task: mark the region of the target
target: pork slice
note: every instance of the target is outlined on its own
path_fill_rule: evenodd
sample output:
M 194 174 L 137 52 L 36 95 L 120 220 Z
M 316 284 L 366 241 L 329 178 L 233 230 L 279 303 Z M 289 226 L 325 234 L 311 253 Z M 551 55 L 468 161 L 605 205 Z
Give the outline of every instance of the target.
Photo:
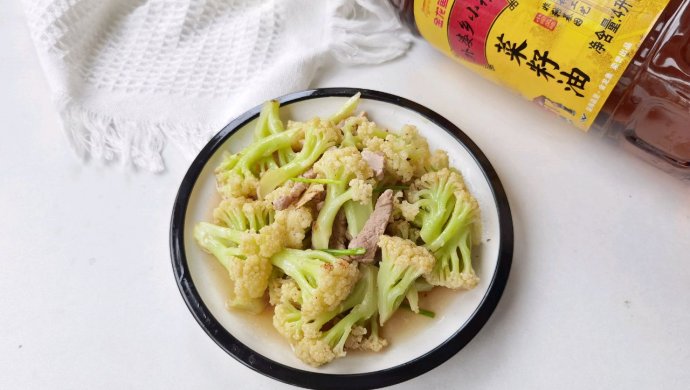
M 321 196 L 325 194 L 325 189 L 324 185 L 320 184 L 311 184 L 301 196 L 298 201 L 296 205 L 298 208 L 303 206 L 312 200 L 316 199 L 317 202 L 322 200 L 323 196 Z
M 384 170 L 384 155 L 378 152 L 372 152 L 368 150 L 363 150 L 361 153 L 363 160 L 367 163 L 374 173 L 374 175 L 377 180 L 381 180 L 383 178 Z
M 287 194 L 279 197 L 273 201 L 273 206 L 275 210 L 282 210 L 287 209 L 291 205 L 300 199 L 303 192 L 307 189 L 308 185 L 305 183 L 300 182 L 296 182 Z
M 300 182 L 296 182 L 287 194 L 282 196 L 278 198 L 273 201 L 273 206 L 275 210 L 283 210 L 287 208 L 299 200 L 304 192 L 306 191 L 310 184 Z M 312 179 L 316 177 L 316 173 L 311 169 L 307 171 L 300 176 L 305 178 Z
M 393 207 L 393 191 L 387 188 L 379 197 L 376 203 L 374 210 L 365 224 L 363 228 L 358 235 L 351 240 L 348 246 L 349 249 L 358 248 L 365 248 L 366 252 L 362 255 L 352 256 L 349 259 L 367 263 L 373 262 L 378 245 L 379 237 L 385 232 Z

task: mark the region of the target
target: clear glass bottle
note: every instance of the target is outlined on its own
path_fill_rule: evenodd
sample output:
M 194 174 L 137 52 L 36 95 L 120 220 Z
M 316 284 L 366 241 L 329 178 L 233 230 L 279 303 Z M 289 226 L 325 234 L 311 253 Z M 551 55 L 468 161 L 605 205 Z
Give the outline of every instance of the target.
M 609 94 L 591 126 L 593 130 L 615 139 L 625 140 L 625 144 L 635 146 L 634 150 L 646 152 L 639 154 L 664 169 L 686 179 L 690 179 L 690 11 L 688 7 L 689 0 L 671 0 L 659 15 L 654 25 L 641 43 L 632 59 Z M 415 19 L 414 6 L 415 1 L 435 2 L 437 0 L 389 0 L 399 11 L 400 18 L 415 34 L 420 35 Z

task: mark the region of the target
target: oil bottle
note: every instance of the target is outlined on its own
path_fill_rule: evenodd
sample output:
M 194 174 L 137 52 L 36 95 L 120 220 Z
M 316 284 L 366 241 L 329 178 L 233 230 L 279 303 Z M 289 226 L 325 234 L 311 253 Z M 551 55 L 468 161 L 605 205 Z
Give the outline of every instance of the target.
M 583 130 L 592 130 L 630 146 L 649 161 L 684 179 L 690 179 L 690 13 L 687 0 L 389 0 L 398 10 L 401 21 L 435 47 L 478 73 L 511 89 Z

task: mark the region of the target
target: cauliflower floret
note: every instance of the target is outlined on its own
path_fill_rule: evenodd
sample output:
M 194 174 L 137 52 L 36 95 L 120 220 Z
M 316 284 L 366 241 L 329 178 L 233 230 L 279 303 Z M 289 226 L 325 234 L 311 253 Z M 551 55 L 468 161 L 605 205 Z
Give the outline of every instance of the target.
M 303 321 L 301 312 L 289 301 L 284 301 L 279 303 L 275 306 L 273 320 L 273 325 L 279 333 L 285 337 L 292 343 L 293 343 L 302 339 L 304 335 L 302 329 L 302 325 Z
M 403 200 L 399 203 L 398 207 L 403 218 L 407 221 L 414 221 L 420 210 L 419 204 L 414 203 L 410 203 L 405 200 Z
M 460 289 L 469 290 L 475 288 L 478 284 L 480 280 L 478 276 L 472 271 L 470 272 L 441 274 L 443 273 L 432 273 L 425 275 L 425 279 L 431 284 L 437 286 L 441 286 L 452 289 Z
M 434 240 L 426 244 L 427 248 L 432 251 L 436 259 L 433 269 L 424 275 L 425 279 L 431 284 L 456 289 L 472 289 L 478 284 L 479 280 L 472 266 L 472 246 L 476 240 L 473 236 L 480 233 L 476 227 L 479 223 L 479 207 L 477 201 L 465 189 L 454 192 L 454 202 L 452 212 L 448 218 L 448 222 Z
M 344 135 L 341 146 L 345 147 L 354 146 L 361 150 L 370 138 L 379 138 L 384 139 L 388 135 L 386 131 L 378 127 L 375 123 L 370 121 L 364 116 L 353 116 L 344 120 L 341 126 L 342 131 Z
M 286 234 L 285 241 L 285 246 L 291 248 L 300 249 L 304 240 L 306 231 L 310 228 L 312 221 L 312 215 L 309 209 L 303 207 L 301 208 L 296 208 L 292 207 L 285 210 L 277 211 L 275 215 L 275 219 L 276 223 L 284 226 Z
M 356 264 L 348 262 L 342 259 L 321 251 L 285 249 L 271 258 L 271 262 L 296 282 L 301 292 L 302 314 L 307 318 L 312 318 L 323 312 L 334 310 L 348 295 L 357 281 L 359 275 Z
M 236 171 L 220 171 L 216 170 L 216 177 L 218 192 L 225 199 L 237 197 L 256 197 L 256 191 L 259 185 L 259 179 L 251 175 L 243 175 Z
M 379 246 L 382 250 L 382 262 L 386 262 L 390 261 L 390 265 L 398 267 L 412 267 L 424 273 L 429 271 L 433 265 L 434 261 L 433 257 L 425 247 L 418 246 L 409 240 L 397 237 L 382 235 L 379 240 Z M 396 278 L 396 283 L 401 280 Z
M 308 317 L 304 316 L 300 309 L 302 300 L 302 295 L 298 286 L 293 279 L 281 279 L 274 283 L 271 289 L 271 300 L 272 304 L 276 305 L 276 312 L 274 316 L 274 326 L 293 343 L 299 340 L 303 337 L 310 338 L 321 338 L 323 326 L 341 313 L 346 312 L 361 302 L 366 292 L 366 287 L 363 282 L 358 282 L 345 300 L 340 303 L 337 307 L 329 311 L 323 311 Z
M 271 281 L 269 292 L 270 304 L 275 306 L 282 302 L 288 302 L 297 304 L 301 304 L 301 293 L 298 286 L 293 279 L 287 278 L 276 278 Z
M 393 220 L 387 227 L 387 232 L 391 235 L 403 238 L 409 240 L 413 242 L 417 242 L 420 237 L 420 233 L 419 229 L 411 225 L 408 221 L 404 220 Z
M 245 256 L 256 254 L 256 255 L 268 258 L 283 249 L 286 241 L 286 235 L 285 226 L 275 223 L 264 227 L 257 233 L 252 233 L 248 232 L 243 235 L 239 246 L 240 252 Z
M 412 204 L 403 199 L 404 194 L 401 190 L 395 193 L 393 200 L 393 212 L 391 213 L 390 222 L 392 223 L 397 220 L 403 219 L 407 221 L 414 221 L 415 218 L 419 211 L 419 206 L 415 204 Z
M 255 255 L 251 255 L 243 259 L 236 258 L 228 264 L 227 268 L 231 278 L 234 282 L 234 289 L 235 297 L 241 299 L 245 297 L 254 298 L 261 298 L 266 290 L 272 267 L 270 262 L 267 258 Z
M 283 281 L 288 280 L 281 277 L 272 276 L 269 280 L 268 290 L 269 294 L 269 302 L 271 306 L 276 306 L 281 300 L 281 290 Z
M 316 367 L 330 362 L 337 357 L 345 356 L 345 351 L 339 351 L 337 355 L 326 340 L 318 338 L 302 338 L 294 347 L 294 352 L 302 361 L 312 366 Z
M 359 347 L 360 350 L 367 351 L 379 352 L 389 344 L 386 339 L 382 338 L 378 336 L 371 336 L 363 339 Z
M 269 282 L 272 270 L 272 266 L 269 258 L 281 250 L 287 245 L 304 237 L 304 231 L 310 223 L 304 221 L 304 212 L 293 210 L 282 215 L 273 223 L 263 227 L 257 232 L 239 230 L 206 223 L 200 223 L 195 227 L 194 236 L 202 247 L 217 258 L 222 265 L 227 269 L 230 277 L 234 283 L 234 298 L 230 299 L 229 305 L 233 307 L 256 307 L 256 303 L 250 300 L 262 298 Z
M 324 286 L 317 294 L 313 294 L 310 304 L 305 302 L 303 306 L 306 317 L 312 316 L 319 312 L 333 310 L 349 294 L 359 275 L 358 274 L 356 263 L 350 263 L 344 260 L 340 259 L 340 261 L 327 265 L 321 266 L 329 271 L 322 273 L 321 281 Z
M 370 139 L 375 138 L 384 138 L 388 135 L 387 131 L 381 128 L 374 122 L 369 120 L 365 117 L 357 117 L 362 119 L 358 125 L 356 134 L 364 144 Z
M 378 352 L 389 344 L 387 341 L 379 336 L 379 329 L 377 316 L 373 316 L 368 322 L 371 329 L 369 331 L 366 327 L 360 326 L 354 327 L 351 334 L 348 338 L 345 344 L 345 348 L 351 350 L 357 350 Z
M 264 201 L 255 201 L 251 199 L 239 197 L 240 198 L 228 198 L 223 200 L 213 211 L 214 222 L 220 225 L 243 231 L 249 230 L 256 231 L 273 222 L 274 212 L 271 204 Z
M 355 350 L 360 349 L 363 342 L 368 331 L 365 327 L 357 325 L 353 327 L 350 334 L 346 340 L 345 345 L 345 349 L 351 350 Z
M 352 200 L 364 204 L 371 201 L 373 190 L 373 185 L 369 181 L 365 181 L 360 179 L 354 179 L 349 182 L 349 185 L 352 191 Z
M 345 356 L 345 346 L 349 338 L 351 345 L 361 344 L 362 340 L 360 336 L 366 333 L 359 324 L 369 321 L 376 316 L 376 266 L 362 265 L 361 270 L 362 276 L 350 295 L 343 303 L 340 311 L 347 314 L 337 320 L 326 330 L 322 329 L 318 330 L 312 329 L 307 335 L 306 328 L 304 338 L 297 343 L 294 348 L 298 357 L 310 365 L 317 366 L 327 363 L 337 357 Z M 327 323 L 322 319 L 319 328 Z M 350 337 L 353 332 L 354 336 Z
M 423 175 L 414 182 L 409 191 L 408 199 L 411 202 L 415 202 L 418 200 L 425 190 L 437 189 L 439 191 L 452 192 L 458 190 L 462 190 L 466 188 L 462 175 L 457 170 L 450 168 L 443 168 L 438 171 L 428 172 Z
M 454 170 L 445 168 L 438 171 L 427 173 L 415 181 L 408 192 L 408 200 L 411 205 L 407 206 L 410 210 L 414 207 L 419 208 L 413 220 L 415 224 L 421 228 L 421 238 L 428 244 L 435 240 L 442 231 L 448 220 L 455 204 L 455 198 L 454 194 L 465 187 L 462 176 Z
M 269 258 L 279 251 L 283 249 L 284 237 L 284 228 L 276 224 L 272 224 L 261 229 L 259 233 L 244 233 L 239 244 L 239 249 L 241 256 L 235 257 L 235 261 L 230 261 L 226 267 L 228 270 L 231 278 L 235 284 L 234 288 L 236 297 L 241 298 L 245 297 L 258 298 L 263 296 L 269 282 L 272 270 L 272 266 Z
M 412 241 L 397 237 L 384 235 L 380 237 L 378 245 L 381 249 L 382 258 L 379 267 L 379 272 L 377 277 L 379 322 L 381 326 L 389 319 L 402 302 L 406 294 L 417 278 L 432 271 L 436 259 L 426 248 L 418 246 Z
M 440 170 L 444 168 L 449 168 L 449 159 L 446 151 L 438 149 L 433 152 L 430 157 L 428 171 L 436 171 Z
M 271 263 L 265 254 L 270 253 L 260 246 L 264 238 L 261 233 L 253 233 L 240 231 L 208 223 L 202 222 L 195 226 L 194 233 L 195 238 L 202 248 L 214 256 L 226 269 L 230 278 L 234 284 L 233 288 L 234 294 L 228 299 L 227 306 L 239 308 L 255 312 L 261 311 L 265 303 L 263 297 L 269 281 L 272 269 Z
M 355 178 L 365 180 L 373 177 L 373 172 L 370 166 L 363 159 L 359 151 L 354 147 L 346 147 L 342 148 L 335 148 L 327 150 L 323 155 L 320 160 L 315 163 L 313 167 L 314 171 L 321 177 L 346 183 Z
M 240 250 L 244 254 L 256 253 L 264 257 L 270 257 L 281 250 L 286 247 L 300 248 L 305 235 L 306 230 L 310 227 L 312 219 L 310 211 L 304 208 L 297 209 L 291 208 L 286 210 L 282 210 L 275 213 L 275 221 L 269 225 L 262 227 L 257 234 L 247 234 L 243 236 L 240 246 Z
M 289 196 L 293 188 L 297 183 L 293 181 L 287 181 L 282 185 L 278 187 L 269 193 L 264 197 L 264 200 L 271 203 L 271 204 L 280 198 L 287 196 Z
M 386 163 L 384 169 L 387 174 L 395 181 L 409 182 L 415 177 L 420 176 L 425 173 L 427 168 L 430 164 L 430 153 L 428 144 L 425 138 L 419 135 L 415 127 L 406 125 L 402 129 L 400 134 L 390 133 L 383 139 L 375 137 L 367 140 L 365 149 L 384 154 Z

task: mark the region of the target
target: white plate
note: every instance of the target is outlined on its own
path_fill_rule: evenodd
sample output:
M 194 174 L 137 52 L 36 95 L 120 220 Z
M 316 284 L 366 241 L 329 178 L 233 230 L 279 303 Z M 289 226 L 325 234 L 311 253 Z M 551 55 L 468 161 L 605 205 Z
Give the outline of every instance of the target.
M 437 312 L 434 319 L 400 311 L 385 328 L 389 346 L 380 353 L 353 353 L 319 368 L 314 368 L 303 363 L 294 355 L 289 345 L 272 327 L 270 313 L 258 317 L 229 311 L 224 306 L 229 291 L 227 274 L 214 258 L 202 251 L 193 239 L 192 230 L 197 221 L 211 221 L 211 211 L 219 201 L 213 171 L 219 162 L 223 150 L 237 152 L 251 141 L 259 107 L 254 108 L 233 121 L 217 134 L 200 153 L 192 164 L 182 183 L 175 203 L 171 227 L 171 252 L 176 279 L 188 307 L 204 329 L 224 350 L 251 368 L 279 380 L 302 386 L 363 388 L 389 385 L 409 379 L 433 368 L 449 358 L 470 341 L 487 320 L 497 303 L 506 283 L 512 257 L 513 241 L 512 224 L 509 207 L 499 179 L 486 158 L 471 140 L 443 117 L 416 103 L 382 92 L 341 88 L 333 88 L 294 93 L 278 99 L 281 103 L 280 115 L 283 119 L 306 120 L 316 116 L 327 117 L 334 112 L 352 95 L 361 91 L 362 97 L 358 110 L 365 110 L 371 119 L 381 126 L 396 131 L 406 124 L 416 125 L 421 135 L 426 137 L 432 150 L 441 148 L 447 151 L 452 165 L 461 171 L 470 190 L 480 205 L 482 221 L 482 243 L 473 249 L 475 270 L 480 278 L 479 286 L 469 291 L 453 291 L 440 289 L 420 304 Z

